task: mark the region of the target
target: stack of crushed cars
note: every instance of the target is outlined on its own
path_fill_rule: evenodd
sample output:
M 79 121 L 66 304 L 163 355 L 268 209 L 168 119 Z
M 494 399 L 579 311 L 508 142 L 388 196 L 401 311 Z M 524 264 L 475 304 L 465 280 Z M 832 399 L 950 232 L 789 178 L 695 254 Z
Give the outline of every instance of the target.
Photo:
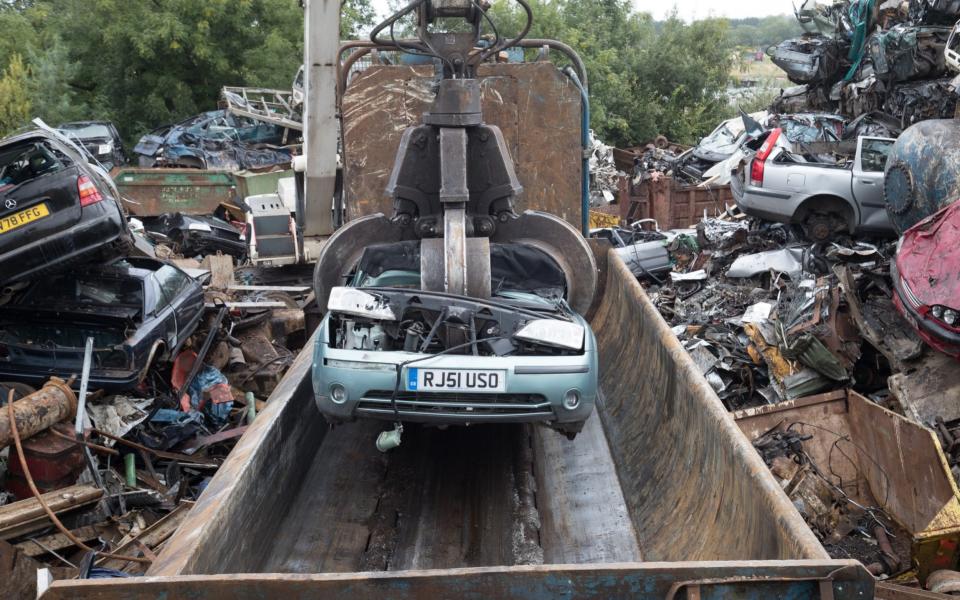
M 948 59 L 945 50 L 954 42 L 953 27 L 960 15 L 960 3 L 940 0 L 844 0 L 828 4 L 806 0 L 795 13 L 806 32 L 802 37 L 786 40 L 768 49 L 767 53 L 797 86 L 783 90 L 771 109 L 778 111 L 822 111 L 840 113 L 850 120 L 868 114 L 877 114 L 898 124 L 901 129 L 921 120 L 952 117 L 956 108 L 956 99 L 949 69 L 960 71 L 960 62 Z

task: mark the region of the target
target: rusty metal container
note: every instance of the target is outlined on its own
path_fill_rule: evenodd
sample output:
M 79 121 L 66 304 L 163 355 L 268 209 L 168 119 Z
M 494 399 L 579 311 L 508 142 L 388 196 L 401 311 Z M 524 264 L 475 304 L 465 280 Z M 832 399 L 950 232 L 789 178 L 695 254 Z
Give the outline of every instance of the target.
M 26 439 L 48 428 L 56 423 L 73 418 L 76 414 L 77 406 L 77 397 L 67 384 L 58 378 L 52 378 L 40 390 L 13 403 L 16 424 L 21 439 Z M 7 407 L 3 406 L 0 410 L 0 450 L 14 442 Z
M 922 582 L 934 570 L 945 569 L 956 570 L 960 564 L 960 495 L 934 431 L 881 407 L 858 394 L 841 391 L 740 411 L 734 414 L 738 425 L 751 440 L 774 428 L 791 426 L 793 431 L 813 437 L 804 443 L 804 449 L 815 463 L 823 466 L 850 497 L 864 506 L 879 506 L 901 526 L 911 538 L 912 560 Z
M 114 173 L 114 179 L 126 208 L 133 216 L 154 216 L 178 212 L 186 214 L 207 215 L 213 213 L 221 203 L 234 203 L 237 192 L 235 179 L 230 172 L 194 169 L 124 168 Z
M 628 510 L 620 530 L 635 530 L 639 553 L 631 560 L 605 564 L 594 552 L 605 540 L 590 547 L 563 546 L 557 562 L 525 566 L 500 565 L 424 570 L 357 572 L 353 559 L 338 552 L 339 547 L 368 544 L 370 523 L 347 516 L 371 500 L 360 494 L 329 508 L 314 492 L 312 479 L 333 476 L 327 468 L 315 469 L 316 461 L 329 461 L 332 453 L 350 466 L 341 476 L 350 487 L 377 467 L 354 448 L 325 446 L 332 435 L 313 403 L 310 379 L 311 352 L 301 354 L 178 530 L 165 546 L 145 578 L 98 581 L 58 581 L 41 597 L 117 599 L 164 593 L 172 597 L 225 597 L 238 598 L 320 596 L 327 598 L 360 599 L 548 597 L 609 598 L 873 598 L 874 580 L 858 562 L 831 561 L 621 260 L 611 254 L 603 294 L 592 320 L 600 347 L 602 401 L 590 423 L 602 433 L 590 443 L 609 449 L 613 469 Z M 594 477 L 600 465 L 577 471 L 571 480 L 591 484 L 568 492 L 577 506 L 614 491 Z M 562 511 L 547 513 L 541 525 L 541 535 L 577 540 L 578 522 Z M 553 449 L 569 459 L 586 450 L 579 437 L 575 442 L 556 440 Z M 271 572 L 272 551 L 284 551 L 291 557 L 285 572 Z M 537 475 L 541 485 L 562 474 L 562 468 Z M 310 536 L 285 538 L 283 531 L 311 530 Z M 534 435 L 535 451 L 551 439 Z
M 628 224 L 641 219 L 655 219 L 662 230 L 694 227 L 705 213 L 709 216 L 714 216 L 724 211 L 727 206 L 735 203 L 729 185 L 703 187 L 680 184 L 671 177 L 665 177 L 655 180 L 646 180 L 634 186 L 628 177 L 622 178 L 619 194 L 620 218 Z

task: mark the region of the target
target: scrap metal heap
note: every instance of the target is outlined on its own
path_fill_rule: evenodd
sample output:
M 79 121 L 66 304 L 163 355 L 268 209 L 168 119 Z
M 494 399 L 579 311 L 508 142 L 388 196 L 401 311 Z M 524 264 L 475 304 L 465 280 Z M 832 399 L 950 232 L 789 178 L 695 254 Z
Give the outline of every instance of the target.
M 871 113 L 879 113 L 905 128 L 919 120 L 952 117 L 956 107 L 955 87 L 948 69 L 960 67 L 945 60 L 945 49 L 952 40 L 951 28 L 960 16 L 960 8 L 954 3 L 934 0 L 887 1 L 867 0 L 842 0 L 827 5 L 808 0 L 797 10 L 797 17 L 806 32 L 801 38 L 786 40 L 767 50 L 772 61 L 784 70 L 796 87 L 783 90 L 773 105 L 773 110 L 802 110 L 837 112 L 850 119 Z

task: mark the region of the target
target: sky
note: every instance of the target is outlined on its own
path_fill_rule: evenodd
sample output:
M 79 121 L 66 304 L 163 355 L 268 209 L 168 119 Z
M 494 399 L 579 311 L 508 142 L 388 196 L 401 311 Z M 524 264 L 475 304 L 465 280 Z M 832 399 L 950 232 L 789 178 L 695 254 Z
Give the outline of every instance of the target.
M 760 17 L 784 14 L 793 14 L 793 2 L 789 0 L 633 0 L 633 5 L 638 12 L 649 12 L 657 19 L 663 19 L 675 6 L 681 18 L 687 21 L 714 16 L 732 18 Z

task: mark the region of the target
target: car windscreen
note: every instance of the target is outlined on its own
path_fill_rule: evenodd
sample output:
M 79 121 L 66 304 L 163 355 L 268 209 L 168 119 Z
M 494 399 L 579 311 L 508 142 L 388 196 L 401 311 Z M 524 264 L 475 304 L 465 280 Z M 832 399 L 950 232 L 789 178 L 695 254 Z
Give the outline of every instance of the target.
M 52 276 L 45 281 L 30 288 L 16 300 L 15 305 L 22 307 L 29 307 L 33 306 L 51 308 L 85 307 L 89 308 L 104 307 L 108 308 L 121 306 L 143 308 L 143 289 L 141 280 L 105 277 L 99 274 L 86 273 Z
M 71 164 L 70 159 L 56 150 L 47 142 L 35 140 L 30 140 L 22 143 L 0 148 L 0 197 L 24 183 L 45 175 L 57 172 Z
M 64 134 L 70 137 L 74 137 L 79 139 L 98 138 L 111 138 L 112 134 L 110 130 L 106 125 L 100 124 L 92 124 L 74 125 L 68 124 L 64 125 L 59 128 Z
M 562 269 L 548 254 L 534 247 L 522 244 L 505 244 L 491 243 L 490 248 L 491 270 L 491 288 L 494 295 L 503 292 L 522 292 L 531 293 L 544 297 L 562 297 L 566 289 L 566 280 Z M 394 243 L 373 245 L 366 248 L 359 263 L 353 285 L 360 287 L 418 287 L 420 268 L 420 241 L 414 240 Z M 392 285 L 388 284 L 387 279 L 396 282 Z

